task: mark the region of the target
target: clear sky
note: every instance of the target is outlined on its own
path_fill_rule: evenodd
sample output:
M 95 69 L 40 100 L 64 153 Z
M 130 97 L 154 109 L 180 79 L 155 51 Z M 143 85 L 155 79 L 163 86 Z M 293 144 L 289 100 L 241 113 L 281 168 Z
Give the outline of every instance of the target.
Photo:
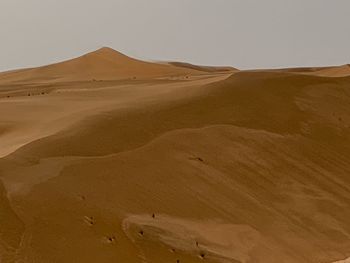
M 42 65 L 74 57 L 103 46 L 108 46 L 134 57 L 151 60 L 173 60 L 212 65 L 231 65 L 242 69 L 321 65 L 334 65 L 350 63 L 350 0 L 0 0 L 0 71 L 17 68 Z

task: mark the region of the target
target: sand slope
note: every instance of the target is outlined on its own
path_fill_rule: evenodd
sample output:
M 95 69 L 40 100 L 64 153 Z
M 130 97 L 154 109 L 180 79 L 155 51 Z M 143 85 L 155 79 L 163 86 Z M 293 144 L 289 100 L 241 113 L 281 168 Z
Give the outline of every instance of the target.
M 350 65 L 347 64 L 342 66 L 332 67 L 321 69 L 315 72 L 314 74 L 318 76 L 335 77 L 343 77 L 350 76 Z
M 188 63 L 178 62 L 169 62 L 169 64 L 174 66 L 179 67 L 185 68 L 192 69 L 205 72 L 212 72 L 210 73 L 217 72 L 235 72 L 239 70 L 233 67 L 223 67 L 205 66 L 201 66 Z
M 91 85 L 66 83 L 54 92 L 41 96 L 2 98 L 0 107 L 9 113 L 17 111 L 13 122 L 4 116 L 0 117 L 0 145 L 5 138 L 13 140 L 27 128 L 31 135 L 22 141 L 23 145 L 7 152 L 0 162 L 1 193 L 0 238 L 0 254 L 3 262 L 144 262 L 178 262 L 303 263 L 334 262 L 350 256 L 350 161 L 350 77 L 309 76 L 303 73 L 270 71 L 241 72 L 224 74 L 215 71 L 189 80 L 149 80 L 145 82 L 105 82 Z M 52 128 L 47 133 L 34 131 L 36 127 Z
M 272 70 L 275 71 L 282 72 L 286 72 L 300 74 L 304 74 L 317 76 L 326 77 L 345 77 L 350 76 L 350 65 L 346 64 L 346 65 L 339 66 L 323 67 L 313 67 L 293 68 L 282 69 Z

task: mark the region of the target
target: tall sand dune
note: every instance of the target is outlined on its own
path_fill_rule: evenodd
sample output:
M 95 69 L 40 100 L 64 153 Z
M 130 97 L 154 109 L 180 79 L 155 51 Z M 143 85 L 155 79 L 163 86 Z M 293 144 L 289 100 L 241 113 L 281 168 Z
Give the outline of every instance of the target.
M 105 47 L 98 50 L 74 59 L 42 67 L 8 72 L 0 74 L 0 83 L 11 83 L 15 82 L 24 83 L 32 82 L 36 83 L 66 81 L 64 82 L 76 81 L 111 80 L 124 79 L 143 78 L 170 77 L 174 77 L 192 74 L 203 74 L 203 72 L 195 69 L 183 68 L 170 65 L 161 64 L 141 61 L 129 57 L 121 53 L 110 48 Z
M 158 80 L 169 74 L 167 65 L 161 74 L 151 70 L 147 74 L 148 81 L 123 82 L 109 81 L 101 83 L 69 82 L 50 84 L 53 91 L 43 95 L 5 97 L 0 100 L 0 110 L 8 114 L 0 116 L 0 144 L 9 146 L 0 160 L 0 262 L 156 262 L 313 263 L 332 263 L 350 257 L 350 77 L 318 76 L 285 71 L 249 71 L 221 73 L 214 70 L 187 80 L 172 79 Z M 91 75 L 71 75 L 66 70 L 59 80 L 88 79 Z M 105 68 L 99 75 L 110 76 Z M 17 89 L 29 88 L 18 84 Z

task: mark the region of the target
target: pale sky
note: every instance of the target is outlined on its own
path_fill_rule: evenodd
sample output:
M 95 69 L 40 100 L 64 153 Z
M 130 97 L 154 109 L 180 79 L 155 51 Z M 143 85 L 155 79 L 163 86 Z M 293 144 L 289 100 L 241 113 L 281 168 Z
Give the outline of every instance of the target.
M 43 65 L 75 57 L 103 46 L 108 46 L 133 57 L 150 60 L 168 60 L 183 61 L 207 65 L 229 65 L 243 69 L 287 67 L 298 66 L 337 65 L 350 63 L 350 0 L 0 0 L 0 71 L 18 68 Z

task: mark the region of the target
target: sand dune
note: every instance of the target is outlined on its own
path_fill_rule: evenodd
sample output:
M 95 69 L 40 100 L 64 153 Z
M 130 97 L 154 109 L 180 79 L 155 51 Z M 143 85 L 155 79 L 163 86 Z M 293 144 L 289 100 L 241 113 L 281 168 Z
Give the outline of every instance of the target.
M 347 65 L 328 67 L 311 67 L 293 68 L 281 69 L 273 70 L 271 71 L 286 72 L 300 74 L 305 74 L 324 77 L 345 77 L 350 76 L 350 67 L 347 63 Z
M 0 92 L 12 96 L 0 98 L 0 111 L 8 113 L 0 116 L 0 212 L 0 262 L 169 262 L 306 263 L 335 262 L 350 256 L 350 161 L 350 77 L 319 76 L 305 74 L 306 70 L 258 71 L 224 72 L 215 70 L 200 71 L 174 66 L 150 66 L 149 71 L 142 72 L 147 65 L 124 58 L 127 62 L 116 71 L 114 62 L 99 62 L 101 51 L 104 58 L 114 57 L 115 52 L 105 49 L 87 56 L 92 63 L 90 74 L 79 70 L 80 59 L 51 66 L 56 69 L 32 69 L 36 77 L 26 79 L 25 71 L 18 71 L 17 81 L 30 81 L 31 85 L 10 83 L 17 92 L 5 90 L 5 84 Z M 107 79 L 118 74 L 126 76 L 137 71 L 147 80 L 122 80 L 89 81 L 92 75 Z M 180 74 L 192 72 L 189 78 L 168 78 L 173 69 Z M 133 69 L 128 67 L 134 62 L 143 64 Z M 25 96 L 21 93 L 30 90 L 32 96 Z M 56 70 L 60 76 L 53 81 Z
M 126 79 L 141 78 L 143 79 L 161 77 L 176 77 L 194 74 L 202 74 L 204 73 L 195 69 L 184 68 L 168 65 L 146 62 L 134 59 L 112 49 L 106 47 L 74 59 L 55 64 L 37 68 L 8 72 L 0 74 L 0 83 L 11 83 L 15 82 L 24 83 L 36 82 L 43 83 L 52 82 L 89 81 Z
M 334 77 L 343 77 L 350 76 L 350 65 L 346 64 L 348 65 L 339 66 L 335 67 L 331 67 L 323 69 L 321 69 L 315 72 L 315 75 L 319 76 Z
M 205 66 L 201 66 L 188 63 L 178 62 L 169 62 L 169 64 L 174 66 L 179 67 L 185 68 L 192 69 L 205 72 L 234 72 L 239 71 L 235 68 L 231 67 L 223 67 Z

